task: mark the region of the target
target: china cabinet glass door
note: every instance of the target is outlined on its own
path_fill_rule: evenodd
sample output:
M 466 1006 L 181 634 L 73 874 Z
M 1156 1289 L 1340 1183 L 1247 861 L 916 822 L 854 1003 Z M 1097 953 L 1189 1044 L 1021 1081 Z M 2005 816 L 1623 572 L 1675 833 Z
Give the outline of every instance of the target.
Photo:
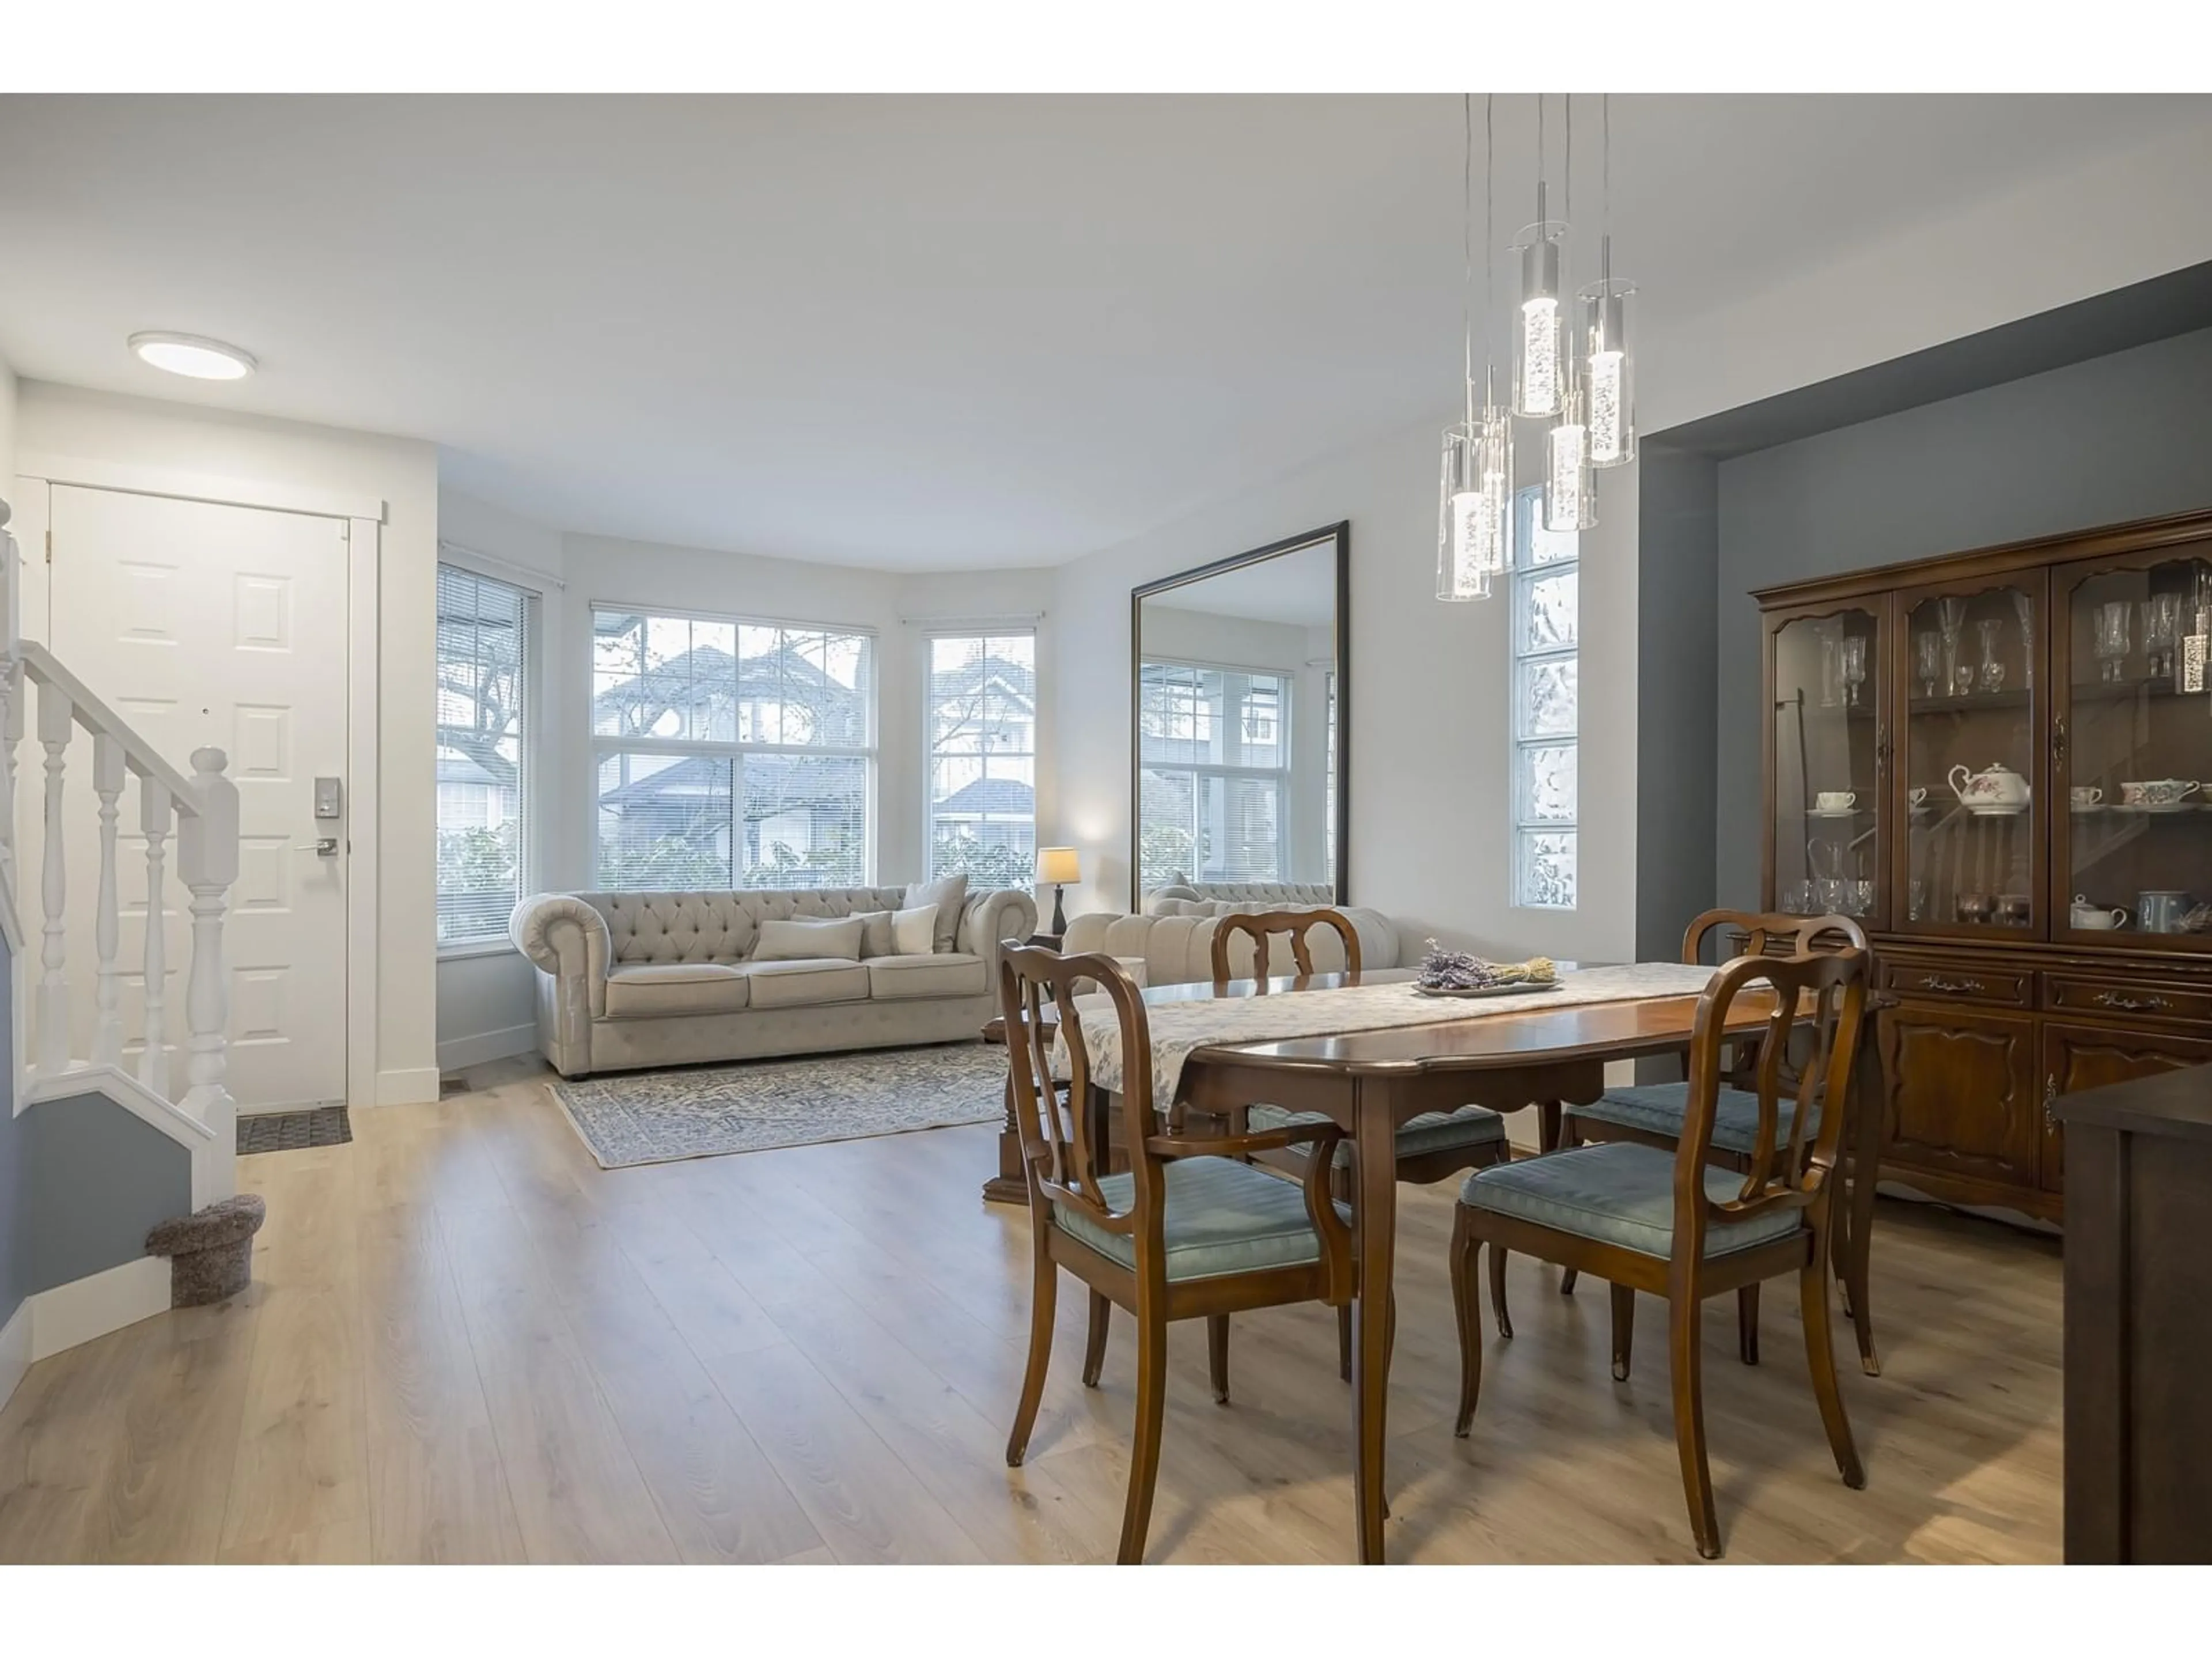
M 2212 637 L 2212 546 L 2197 545 L 2059 568 L 2052 579 L 2062 630 L 2052 643 L 2063 698 L 2054 728 L 2054 787 L 2063 790 L 2051 893 L 2054 929 L 2070 942 L 2202 951 L 2212 923 L 2212 675 L 2206 660 Z
M 1772 625 L 1772 820 L 1770 825 L 1772 908 L 1795 915 L 1849 915 L 1879 930 L 1888 923 L 1881 831 L 1884 819 L 1888 670 L 1881 611 L 1868 606 L 1845 606 L 1822 613 L 1786 617 Z
M 1915 590 L 1902 594 L 1905 687 L 1899 765 L 1905 815 L 1903 873 L 1895 896 L 1899 924 L 1906 932 L 2010 939 L 2043 936 L 2045 854 L 2041 826 L 2044 744 L 2039 730 L 2045 579 L 2039 570 L 1974 583 Z

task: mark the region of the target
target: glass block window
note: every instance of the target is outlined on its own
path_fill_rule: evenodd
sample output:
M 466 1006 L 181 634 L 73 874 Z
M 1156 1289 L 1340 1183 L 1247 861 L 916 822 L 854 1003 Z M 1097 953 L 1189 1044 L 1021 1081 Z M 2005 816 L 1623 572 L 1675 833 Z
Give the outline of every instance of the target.
M 538 596 L 520 586 L 441 562 L 436 578 L 436 939 L 440 947 L 480 945 L 506 939 L 509 916 L 527 889 L 526 835 L 526 729 L 534 691 L 532 641 Z
M 1511 698 L 1514 836 L 1513 902 L 1520 907 L 1572 909 L 1577 902 L 1578 614 L 1578 536 L 1542 528 L 1540 487 L 1517 492 L 1518 544 L 1526 553 L 1512 578 Z
M 1036 640 L 1033 630 L 933 635 L 927 641 L 927 800 L 930 878 L 965 872 L 972 888 L 1030 890 L 1036 883 Z
M 870 878 L 875 754 L 874 637 L 854 631 L 594 607 L 592 728 L 596 766 L 595 878 L 604 890 L 668 890 L 865 885 Z

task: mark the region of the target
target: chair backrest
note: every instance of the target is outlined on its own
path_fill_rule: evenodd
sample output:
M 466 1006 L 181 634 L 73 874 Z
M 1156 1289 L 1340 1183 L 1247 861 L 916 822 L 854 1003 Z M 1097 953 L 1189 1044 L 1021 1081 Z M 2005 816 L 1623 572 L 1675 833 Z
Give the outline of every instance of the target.
M 1138 988 L 1112 957 L 1097 954 L 1068 955 L 1008 941 L 1002 948 L 999 1001 L 1006 1025 L 1015 1123 L 1030 1177 L 1033 1208 L 1057 1201 L 1073 1206 L 1110 1231 L 1140 1231 L 1139 1217 L 1151 1213 L 1156 1235 L 1164 1196 L 1157 1164 L 1146 1155 L 1145 1140 L 1153 1133 L 1152 1044 L 1146 1009 Z M 1098 1177 L 1108 1170 L 1105 1123 L 1092 1117 L 1094 1058 L 1074 1005 L 1085 995 L 1104 995 L 1115 1011 L 1121 1069 L 1123 1109 L 1135 1191 L 1130 1208 L 1116 1212 L 1102 1193 Z M 1066 1049 L 1066 1097 L 1054 1074 L 1055 1035 Z
M 1840 915 L 1810 916 L 1785 913 L 1761 913 L 1716 909 L 1698 915 L 1685 931 L 1680 959 L 1686 963 L 1702 963 L 1706 944 L 1726 929 L 1742 933 L 1747 941 L 1737 954 L 1755 956 L 1767 954 L 1796 955 L 1814 949 L 1868 948 L 1867 936 L 1858 921 Z M 1731 942 L 1723 937 L 1717 942 L 1723 947 Z
M 1842 1134 L 1850 1115 L 1851 1076 L 1864 1012 L 1870 958 L 1863 948 L 1803 951 L 1793 956 L 1745 955 L 1724 964 L 1698 1003 L 1689 1060 L 1689 1093 L 1674 1173 L 1677 1245 L 1697 1260 L 1708 1224 L 1744 1220 L 1777 1207 L 1816 1208 L 1813 1219 L 1825 1222 Z M 1758 1131 L 1738 1195 L 1728 1203 L 1712 1204 L 1705 1191 L 1706 1166 L 1723 1081 L 1726 1026 L 1738 998 L 1764 989 L 1774 1001 L 1750 1073 L 1729 1081 L 1758 1095 Z M 1808 1037 L 1809 1060 L 1791 1073 L 1793 1038 Z M 1785 1097 L 1795 1100 L 1785 1132 L 1780 1108 Z M 1818 1131 L 1806 1133 L 1816 1102 L 1820 1106 Z
M 1343 945 L 1348 979 L 1356 980 L 1362 968 L 1358 935 L 1351 920 L 1333 908 L 1235 913 L 1219 918 L 1212 942 L 1211 966 L 1214 986 L 1224 987 L 1231 981 L 1231 949 L 1233 939 L 1242 934 L 1253 939 L 1255 953 L 1254 976 L 1263 992 L 1267 985 L 1272 934 L 1288 934 L 1298 975 L 1310 976 L 1315 970 L 1306 937 L 1315 928 L 1326 927 L 1334 931 Z

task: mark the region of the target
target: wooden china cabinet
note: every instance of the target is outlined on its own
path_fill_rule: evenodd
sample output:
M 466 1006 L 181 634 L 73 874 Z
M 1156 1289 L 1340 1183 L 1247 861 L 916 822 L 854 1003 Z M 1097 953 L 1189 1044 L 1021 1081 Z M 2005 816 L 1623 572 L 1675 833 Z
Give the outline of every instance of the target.
M 1859 915 L 1875 945 L 1881 987 L 1894 1000 L 1878 1014 L 1882 1174 L 1937 1198 L 2062 1218 L 2063 1158 L 2051 1102 L 2075 1091 L 2212 1060 L 2212 511 L 1948 556 L 1764 590 L 1764 902 L 1776 910 Z

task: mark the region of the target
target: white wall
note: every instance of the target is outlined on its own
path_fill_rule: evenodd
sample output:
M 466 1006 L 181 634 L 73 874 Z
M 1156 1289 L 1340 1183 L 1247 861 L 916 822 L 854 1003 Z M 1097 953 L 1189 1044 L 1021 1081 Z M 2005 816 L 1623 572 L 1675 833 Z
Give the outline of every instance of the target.
M 441 484 L 437 495 L 441 556 L 526 585 L 535 580 L 541 593 L 535 666 L 537 698 L 526 724 L 529 821 L 533 833 L 526 884 L 534 889 L 578 884 L 555 878 L 580 866 L 587 823 L 576 791 L 585 787 L 565 769 L 570 757 L 556 740 L 556 711 L 566 705 L 565 683 L 587 671 L 565 650 L 567 595 L 562 585 L 564 557 L 562 534 Z M 437 1064 L 445 1072 L 535 1048 L 534 969 L 511 945 L 440 956 L 436 971 Z
M 436 1098 L 434 976 L 422 970 L 434 950 L 434 584 L 438 512 L 435 449 L 428 443 L 26 381 L 18 389 L 17 464 L 22 470 L 80 460 L 161 474 L 184 494 L 218 490 L 239 499 L 300 492 L 384 503 L 378 632 L 378 750 L 377 1100 L 382 1103 Z
M 1625 959 L 1633 955 L 1634 815 L 1600 810 L 1592 797 L 1596 779 L 1632 799 L 1636 763 L 1632 693 L 1636 617 L 1632 468 L 1603 481 L 1601 507 L 1626 521 L 1593 533 L 1584 543 L 1583 659 L 1630 689 L 1626 698 L 1585 698 L 1581 909 L 1572 914 L 1519 910 L 1510 905 L 1506 601 L 1447 606 L 1434 599 L 1437 437 L 1446 415 L 1337 456 L 1059 569 L 1055 611 L 1061 622 L 1059 835 L 1083 848 L 1087 879 L 1071 902 L 1087 910 L 1126 908 L 1129 878 L 1129 592 L 1133 586 L 1348 518 L 1352 526 L 1348 892 L 1352 903 L 1380 908 L 1411 928 L 1413 946 L 1425 933 L 1498 955 L 1548 954 L 1577 960 Z

